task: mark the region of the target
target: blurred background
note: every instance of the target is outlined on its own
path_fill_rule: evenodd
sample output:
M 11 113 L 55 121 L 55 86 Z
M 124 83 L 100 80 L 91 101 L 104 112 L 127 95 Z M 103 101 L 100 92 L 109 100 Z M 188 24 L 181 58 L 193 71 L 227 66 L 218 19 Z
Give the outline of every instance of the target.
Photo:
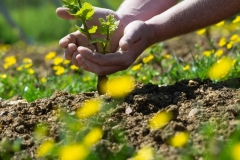
M 70 32 L 75 30 L 74 24 L 76 23 L 73 20 L 69 21 L 59 18 L 55 13 L 56 8 L 63 5 L 61 0 L 0 0 L 0 44 L 13 44 L 20 41 L 24 41 L 28 44 L 34 44 L 39 43 L 43 44 L 48 43 L 55 42 Z M 95 6 L 107 8 L 115 10 L 117 9 L 122 0 L 86 0 L 90 3 Z

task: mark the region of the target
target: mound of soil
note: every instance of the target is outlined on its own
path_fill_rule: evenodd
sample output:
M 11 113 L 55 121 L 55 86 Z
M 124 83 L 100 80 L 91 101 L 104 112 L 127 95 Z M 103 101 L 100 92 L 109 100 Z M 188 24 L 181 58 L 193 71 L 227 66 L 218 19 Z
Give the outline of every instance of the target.
M 195 151 L 191 153 L 192 159 L 201 159 L 205 150 L 210 148 L 206 148 L 206 137 L 200 132 L 205 124 L 212 124 L 210 129 L 214 134 L 215 144 L 212 150 L 213 154 L 218 155 L 221 151 L 221 144 L 225 143 L 240 122 L 238 118 L 240 111 L 240 77 L 222 82 L 214 83 L 209 80 L 201 80 L 197 79 L 191 80 L 184 80 L 169 86 L 160 86 L 149 84 L 137 84 L 135 90 L 123 100 L 124 101 L 117 105 L 115 110 L 107 120 L 103 124 L 104 135 L 102 140 L 96 145 L 101 148 L 106 159 L 106 151 L 113 152 L 119 147 L 114 139 L 114 130 L 118 129 L 124 131 L 126 140 L 133 149 L 138 149 L 144 146 L 149 145 L 155 148 L 158 156 L 170 160 L 179 159 L 184 148 L 177 148 L 171 147 L 168 143 L 169 138 L 179 131 L 187 131 L 191 135 L 188 143 Z M 49 136 L 53 138 L 58 142 L 59 140 L 59 130 L 61 126 L 55 115 L 56 109 L 53 109 L 57 106 L 62 106 L 67 110 L 69 114 L 73 114 L 79 104 L 88 99 L 100 96 L 95 92 L 82 93 L 75 95 L 65 92 L 56 92 L 49 98 L 45 98 L 36 100 L 30 103 L 20 97 L 15 97 L 9 100 L 0 100 L 0 139 L 2 144 L 8 138 L 11 142 L 18 138 L 22 138 L 21 145 L 21 151 L 12 154 L 13 158 L 19 160 L 28 157 L 35 160 L 35 151 L 39 144 L 36 144 L 33 137 L 34 126 L 40 122 L 46 122 L 49 126 Z M 163 128 L 158 130 L 150 130 L 148 126 L 148 120 L 156 113 L 163 110 L 174 112 L 172 120 Z M 4 148 L 0 148 L 0 153 L 4 153 Z M 110 102 L 115 100 L 105 98 Z

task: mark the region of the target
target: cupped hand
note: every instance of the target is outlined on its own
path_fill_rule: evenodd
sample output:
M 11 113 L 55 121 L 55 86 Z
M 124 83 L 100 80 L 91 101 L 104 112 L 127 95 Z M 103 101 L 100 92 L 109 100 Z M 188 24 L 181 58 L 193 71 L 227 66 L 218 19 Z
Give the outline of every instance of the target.
M 79 66 L 83 68 L 85 70 L 95 73 L 99 75 L 106 75 L 111 74 L 115 72 L 127 69 L 136 59 L 147 47 L 151 45 L 151 38 L 152 38 L 149 33 L 150 33 L 152 29 L 142 21 L 136 21 L 129 23 L 125 28 L 123 37 L 120 40 L 119 44 L 120 48 L 115 52 L 113 53 L 109 53 L 104 55 L 100 53 L 94 52 L 88 48 L 84 47 L 78 47 L 76 52 L 74 52 L 74 56 L 76 56 L 76 60 Z
M 85 35 L 78 31 L 71 33 L 64 37 L 59 41 L 59 45 L 63 48 L 65 49 L 64 55 L 66 59 L 71 60 L 75 65 L 80 67 L 76 59 L 76 52 L 75 52 L 79 46 L 87 47 L 88 48 L 93 51 L 95 49 L 93 45 L 89 44 L 88 38 Z M 99 26 L 99 18 L 103 18 L 105 19 L 107 15 L 112 14 L 117 19 L 115 20 L 120 20 L 120 24 L 119 24 L 118 28 L 111 37 L 110 44 L 110 50 L 111 52 L 115 52 L 119 46 L 119 41 L 123 34 L 123 31 L 125 27 L 125 24 L 123 20 L 122 22 L 120 18 L 117 14 L 117 13 L 111 10 L 102 8 L 94 7 L 95 12 L 93 16 L 92 20 L 87 21 L 87 25 L 90 26 L 95 25 Z M 57 8 L 56 13 L 58 16 L 64 19 L 69 20 L 74 19 L 76 18 L 68 13 L 68 9 L 63 7 L 59 7 L 61 8 Z M 92 38 L 99 38 L 104 36 L 98 33 L 92 34 Z

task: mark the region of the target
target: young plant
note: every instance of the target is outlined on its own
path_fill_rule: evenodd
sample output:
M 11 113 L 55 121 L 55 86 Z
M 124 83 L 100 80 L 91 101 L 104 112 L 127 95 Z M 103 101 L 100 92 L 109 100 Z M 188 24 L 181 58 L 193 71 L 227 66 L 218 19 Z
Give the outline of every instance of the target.
M 111 15 L 106 16 L 106 19 L 100 18 L 99 17 L 100 25 L 101 26 L 87 26 L 87 25 L 86 21 L 91 20 L 93 15 L 94 15 L 94 9 L 92 5 L 82 0 L 63 0 L 64 6 L 68 8 L 69 9 L 69 13 L 82 21 L 83 28 L 76 25 L 76 27 L 81 33 L 85 34 L 88 38 L 90 43 L 91 43 L 95 46 L 96 52 L 100 53 L 105 54 L 110 52 L 110 45 L 109 47 L 110 41 L 110 37 L 114 32 L 117 28 L 119 23 L 114 17 L 114 15 L 109 14 Z M 106 89 L 105 87 L 108 80 L 107 76 L 105 75 L 103 76 L 98 76 L 98 80 L 97 89 L 99 94 L 104 94 L 106 93 Z M 99 34 L 105 35 L 105 38 L 92 38 L 92 34 L 96 33 L 97 32 L 101 33 Z

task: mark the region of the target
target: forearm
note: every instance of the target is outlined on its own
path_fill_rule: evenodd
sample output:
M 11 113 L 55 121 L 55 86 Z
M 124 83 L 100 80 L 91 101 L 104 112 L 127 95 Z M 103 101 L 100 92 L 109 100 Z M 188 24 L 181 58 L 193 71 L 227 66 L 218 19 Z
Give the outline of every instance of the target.
M 240 11 L 240 4 L 239 0 L 185 0 L 163 13 L 156 16 L 145 22 L 146 24 L 150 26 L 151 30 L 151 36 L 154 40 L 150 43 L 155 43 L 161 41 L 177 36 L 199 29 L 213 24 L 225 19 L 236 14 Z
M 121 5 L 116 12 L 122 18 L 126 20 L 124 21 L 129 21 L 138 20 L 145 21 L 151 18 L 156 15 L 160 14 L 174 5 L 179 1 L 177 0 L 125 0 Z

